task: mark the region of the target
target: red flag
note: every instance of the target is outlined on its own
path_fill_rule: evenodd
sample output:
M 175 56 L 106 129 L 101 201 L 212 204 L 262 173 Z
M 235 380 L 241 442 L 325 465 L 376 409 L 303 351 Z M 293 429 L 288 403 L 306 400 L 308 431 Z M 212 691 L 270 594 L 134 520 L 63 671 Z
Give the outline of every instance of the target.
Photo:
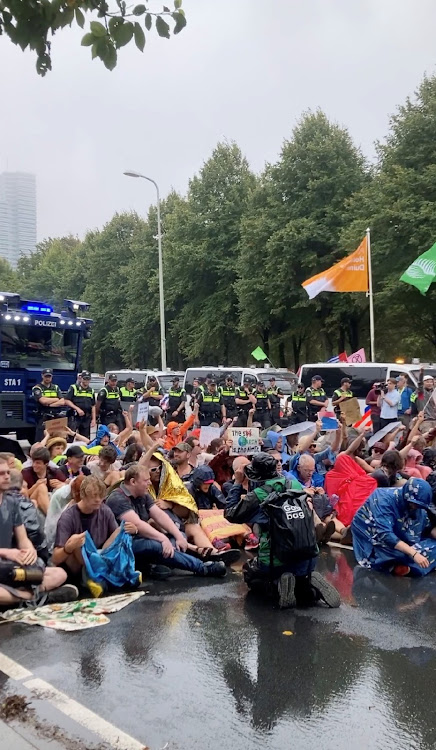
M 348 358 L 346 352 L 343 352 L 338 355 L 339 357 L 339 361 L 342 362 L 348 362 Z

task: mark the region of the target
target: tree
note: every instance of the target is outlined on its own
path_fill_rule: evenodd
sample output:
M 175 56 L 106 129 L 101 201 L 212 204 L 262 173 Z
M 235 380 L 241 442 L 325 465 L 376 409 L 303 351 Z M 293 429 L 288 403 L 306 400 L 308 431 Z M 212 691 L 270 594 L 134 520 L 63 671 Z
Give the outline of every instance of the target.
M 37 245 L 36 251 L 30 255 L 20 257 L 17 268 L 17 282 L 20 293 L 32 299 L 39 299 L 47 303 L 60 305 L 67 298 L 80 299 L 86 284 L 86 268 L 82 265 L 81 252 L 81 242 L 73 236 L 58 238 L 48 239 Z
M 310 302 L 301 286 L 303 281 L 321 270 L 334 264 L 344 253 L 339 240 L 344 221 L 345 206 L 352 194 L 363 186 L 367 178 L 364 157 L 354 145 L 347 131 L 329 122 L 324 112 L 306 113 L 293 131 L 292 138 L 284 143 L 278 163 L 266 170 L 260 190 L 256 194 L 243 222 L 238 288 L 241 326 L 260 333 L 267 350 L 272 336 L 280 366 L 286 365 L 286 344 L 291 343 L 294 368 L 298 368 L 303 345 L 311 345 L 311 359 L 317 355 L 336 353 L 339 346 L 343 345 L 345 317 L 349 320 L 353 307 L 349 301 L 345 314 L 337 295 L 323 295 Z M 262 273 L 251 274 L 254 265 L 262 263 Z
M 107 69 L 112 70 L 117 64 L 117 50 L 134 40 L 138 49 L 143 52 L 146 40 L 145 31 L 150 31 L 154 22 L 158 35 L 169 39 L 172 25 L 173 34 L 178 34 L 186 25 L 185 14 L 181 6 L 183 0 L 174 0 L 174 11 L 164 5 L 162 12 L 153 12 L 143 4 L 128 7 L 125 0 L 118 0 L 110 5 L 110 0 L 0 0 L 0 34 L 7 35 L 11 41 L 23 50 L 29 48 L 35 51 L 37 56 L 36 64 L 37 72 L 43 76 L 52 68 L 50 37 L 65 27 L 75 24 L 84 29 L 86 14 L 94 14 L 99 20 L 92 20 L 88 31 L 82 39 L 82 45 L 91 47 L 93 60 L 96 56 L 101 59 Z

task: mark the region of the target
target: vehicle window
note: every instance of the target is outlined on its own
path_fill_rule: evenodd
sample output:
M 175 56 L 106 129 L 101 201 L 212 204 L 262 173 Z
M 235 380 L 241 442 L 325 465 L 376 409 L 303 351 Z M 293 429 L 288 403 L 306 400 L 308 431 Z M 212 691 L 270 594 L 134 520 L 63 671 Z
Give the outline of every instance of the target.
M 125 386 L 126 378 L 130 376 L 130 375 L 135 378 L 135 388 L 139 389 L 144 387 L 145 383 L 145 373 L 131 373 L 118 371 L 114 370 L 110 370 L 105 373 L 105 381 L 107 383 L 108 375 L 113 372 L 117 375 L 118 381 L 117 385 L 120 387 Z
M 258 374 L 258 379 L 265 383 L 267 389 L 270 385 L 269 380 L 271 377 L 275 377 L 276 381 L 276 387 L 282 391 L 284 395 L 289 395 L 295 391 L 297 382 L 297 375 L 289 373 L 289 377 L 283 373 L 277 373 L 273 372 Z
M 365 399 L 374 382 L 380 382 L 385 380 L 386 376 L 386 368 L 376 366 L 372 367 L 348 367 L 345 363 L 336 367 L 323 368 L 322 366 L 303 367 L 301 380 L 306 387 L 310 387 L 312 377 L 319 373 L 324 379 L 323 387 L 329 397 L 331 397 L 335 389 L 339 388 L 341 379 L 346 376 L 350 377 L 352 383 L 351 389 L 356 397 L 361 399 Z
M 38 367 L 42 368 L 49 367 L 54 369 L 71 371 L 75 369 L 78 351 L 78 347 L 80 332 L 66 329 L 43 328 L 27 325 L 2 324 L 1 329 L 1 360 L 8 363 L 9 368 Z
M 209 374 L 217 381 L 218 385 L 223 385 L 225 381 L 226 376 L 231 374 L 234 379 L 235 385 L 239 385 L 241 382 L 241 370 L 238 371 L 230 369 L 220 370 L 213 368 L 207 370 L 199 370 L 195 368 L 190 368 L 186 371 L 185 382 L 186 393 L 191 394 L 193 389 L 192 385 L 195 378 L 197 378 L 200 385 L 204 383 Z

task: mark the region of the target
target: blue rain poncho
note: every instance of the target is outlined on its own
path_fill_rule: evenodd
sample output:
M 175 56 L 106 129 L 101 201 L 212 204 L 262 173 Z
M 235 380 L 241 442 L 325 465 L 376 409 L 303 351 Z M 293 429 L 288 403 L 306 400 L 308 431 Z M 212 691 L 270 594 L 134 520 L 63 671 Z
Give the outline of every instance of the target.
M 359 564 L 363 567 L 389 571 L 396 565 L 405 565 L 410 567 L 412 575 L 426 575 L 436 568 L 436 540 L 429 536 L 431 528 L 427 510 L 432 500 L 432 491 L 427 481 L 411 477 L 406 484 L 399 488 L 379 488 L 375 490 L 357 512 L 352 523 L 353 545 L 354 553 Z M 399 541 L 407 543 L 427 558 L 430 564 L 428 568 L 421 568 L 407 555 L 394 548 Z M 413 509 L 410 502 L 419 507 Z

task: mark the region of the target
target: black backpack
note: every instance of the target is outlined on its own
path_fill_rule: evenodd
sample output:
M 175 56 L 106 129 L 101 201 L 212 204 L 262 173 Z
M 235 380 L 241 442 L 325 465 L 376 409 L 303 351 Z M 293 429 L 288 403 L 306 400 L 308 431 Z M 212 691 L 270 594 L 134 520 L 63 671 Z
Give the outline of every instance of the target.
M 287 490 L 280 493 L 272 492 L 265 500 L 261 506 L 268 516 L 269 520 L 271 566 L 274 556 L 283 564 L 308 559 L 317 556 L 318 552 L 313 516 L 313 512 L 308 505 L 305 493 L 300 490 Z

